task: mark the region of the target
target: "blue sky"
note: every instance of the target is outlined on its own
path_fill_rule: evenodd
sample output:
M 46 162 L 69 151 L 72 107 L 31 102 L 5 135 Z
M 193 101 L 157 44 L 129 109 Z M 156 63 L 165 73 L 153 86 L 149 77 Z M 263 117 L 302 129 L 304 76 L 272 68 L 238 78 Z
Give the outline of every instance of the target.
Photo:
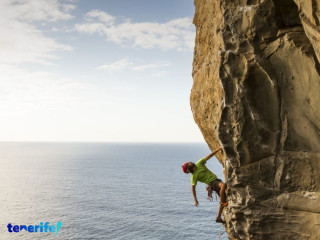
M 0 129 L 0 141 L 100 141 L 123 142 L 202 142 L 203 138 L 192 117 L 189 100 L 192 83 L 192 64 L 195 29 L 192 23 L 194 11 L 193 1 L 177 0 L 168 1 L 145 0 L 120 0 L 114 1 L 104 0 L 5 0 L 0 2 L 0 12 L 2 16 L 0 21 L 1 35 L 0 42 L 2 49 L 0 56 L 0 111 L 2 122 Z

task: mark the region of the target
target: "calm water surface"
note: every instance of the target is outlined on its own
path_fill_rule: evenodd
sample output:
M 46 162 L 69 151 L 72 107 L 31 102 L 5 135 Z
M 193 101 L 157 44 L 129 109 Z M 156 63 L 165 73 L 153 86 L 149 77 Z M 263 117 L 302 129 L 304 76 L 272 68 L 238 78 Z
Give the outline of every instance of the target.
M 190 175 L 184 174 L 181 170 L 182 163 L 186 161 L 197 161 L 211 152 L 205 144 L 129 144 L 93 143 L 0 143 L 0 240 L 21 239 L 108 239 L 114 240 L 127 239 L 149 240 L 156 239 L 184 239 L 210 240 L 219 238 L 220 225 L 215 223 L 218 207 L 218 201 L 209 202 L 206 198 L 205 184 L 199 183 L 197 187 L 197 193 L 200 206 L 194 208 L 191 190 Z M 8 233 L 7 224 L 18 225 L 37 225 L 41 222 L 49 222 L 55 224 L 59 221 L 63 224 L 58 235 L 54 233 L 31 233 L 23 231 L 18 233 Z M 208 161 L 207 165 L 219 178 L 223 179 L 222 169 L 217 159 L 213 158 Z M 228 240 L 227 236 L 222 227 L 220 240 Z

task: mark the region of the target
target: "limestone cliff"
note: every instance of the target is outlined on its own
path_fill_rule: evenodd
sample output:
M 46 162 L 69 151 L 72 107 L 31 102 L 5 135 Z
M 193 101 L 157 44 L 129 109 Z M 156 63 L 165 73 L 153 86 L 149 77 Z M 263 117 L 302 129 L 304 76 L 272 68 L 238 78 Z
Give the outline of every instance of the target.
M 225 168 L 225 176 L 228 187 L 227 194 L 229 205 L 224 213 L 227 223 L 226 229 L 231 239 L 271 240 L 276 239 L 320 239 L 320 63 L 320 0 L 194 0 L 196 9 L 194 19 L 197 34 L 194 52 L 193 73 L 194 83 L 191 95 L 191 104 L 194 118 L 210 148 L 214 149 L 220 145 L 224 147 L 224 154 L 217 156 Z

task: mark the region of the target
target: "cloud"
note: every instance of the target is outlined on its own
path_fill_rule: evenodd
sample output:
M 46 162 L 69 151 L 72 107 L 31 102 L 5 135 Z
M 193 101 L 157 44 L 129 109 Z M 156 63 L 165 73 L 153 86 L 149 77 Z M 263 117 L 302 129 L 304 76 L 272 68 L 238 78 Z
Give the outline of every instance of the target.
M 76 31 L 85 33 L 90 34 L 98 33 L 99 34 L 103 35 L 104 33 L 105 28 L 105 24 L 101 23 L 85 23 L 87 24 L 76 25 Z
M 69 108 L 81 102 L 80 100 L 83 92 L 88 92 L 91 85 L 80 83 L 70 78 L 63 77 L 55 74 L 43 71 L 29 71 L 7 64 L 0 64 L 0 116 L 20 116 L 30 112 L 49 112 L 56 109 Z
M 120 71 L 124 69 L 130 65 L 132 65 L 133 64 L 126 59 L 123 59 L 116 62 L 109 64 L 105 64 L 100 66 L 95 69 L 100 70 L 111 72 Z
M 76 5 L 72 4 L 62 4 L 62 9 L 66 12 L 72 11 L 72 10 L 76 9 Z M 70 18 L 72 18 L 74 17 L 70 15 Z
M 4 13 L 4 15 L 14 20 L 22 20 L 31 22 L 36 21 L 46 21 L 55 22 L 61 20 L 68 20 L 74 17 L 68 12 L 76 8 L 75 4 L 65 3 L 61 0 L 45 0 L 47 1 L 39 0 L 2 0 L 0 4 L 2 13 L 2 17 Z
M 88 17 L 87 20 L 88 21 L 93 21 L 95 18 L 100 21 L 108 25 L 113 25 L 115 20 L 116 19 L 112 16 L 102 11 L 98 10 L 93 10 L 89 12 L 84 16 Z
M 161 67 L 165 67 L 170 66 L 170 63 L 168 62 L 164 63 L 154 64 L 150 64 L 140 65 L 132 67 L 132 70 L 135 71 L 142 72 L 148 69 L 152 69 Z
M 57 58 L 55 54 L 56 51 L 69 51 L 73 49 L 70 46 L 60 43 L 53 39 L 45 36 L 36 25 L 37 21 L 46 22 L 56 22 L 62 20 L 68 20 L 73 17 L 69 12 L 76 7 L 74 4 L 66 3 L 56 0 L 2 0 L 0 3 L 0 15 L 1 13 L 0 26 L 1 33 L 0 44 L 2 48 L 0 55 L 0 63 L 6 63 L 13 64 L 31 62 L 45 64 L 49 64 L 51 60 Z
M 154 69 L 166 67 L 171 65 L 171 63 L 169 62 L 165 62 L 155 63 L 140 65 L 136 65 L 128 60 L 129 59 L 124 59 L 120 60 L 110 64 L 105 64 L 100 66 L 95 69 L 108 72 L 115 72 L 125 70 L 129 70 L 127 69 L 137 72 L 143 72 L 149 69 Z M 167 73 L 168 72 L 162 71 L 157 71 L 156 73 L 160 72 L 165 73 L 163 72 Z
M 98 10 L 93 10 L 86 14 L 84 23 L 75 25 L 75 30 L 81 33 L 92 34 L 96 33 L 104 36 L 106 40 L 124 46 L 134 47 L 147 49 L 158 48 L 165 50 L 192 51 L 194 45 L 195 31 L 192 23 L 192 19 L 187 17 L 171 20 L 163 23 L 149 22 L 145 22 L 135 23 L 130 20 L 117 20 L 123 22 L 116 23 L 117 18 L 112 16 L 105 12 Z

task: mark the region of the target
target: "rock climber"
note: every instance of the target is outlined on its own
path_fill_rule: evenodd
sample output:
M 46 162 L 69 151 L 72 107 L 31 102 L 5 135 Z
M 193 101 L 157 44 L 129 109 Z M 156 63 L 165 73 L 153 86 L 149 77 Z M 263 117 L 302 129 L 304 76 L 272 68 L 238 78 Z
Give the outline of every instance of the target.
M 194 205 L 197 207 L 199 204 L 196 194 L 196 186 L 198 181 L 202 182 L 207 184 L 208 197 L 212 199 L 212 192 L 213 190 L 217 193 L 220 198 L 220 203 L 219 208 L 218 215 L 215 222 L 223 223 L 224 225 L 225 221 L 221 217 L 222 212 L 224 207 L 227 206 L 225 188 L 226 190 L 226 184 L 219 179 L 218 179 L 216 175 L 209 170 L 205 165 L 207 160 L 211 158 L 218 152 L 223 148 L 218 148 L 207 156 L 201 159 L 195 163 L 191 162 L 187 162 L 182 165 L 183 172 L 187 174 L 190 173 L 192 174 L 191 178 L 192 188 L 192 192 L 194 200 Z

